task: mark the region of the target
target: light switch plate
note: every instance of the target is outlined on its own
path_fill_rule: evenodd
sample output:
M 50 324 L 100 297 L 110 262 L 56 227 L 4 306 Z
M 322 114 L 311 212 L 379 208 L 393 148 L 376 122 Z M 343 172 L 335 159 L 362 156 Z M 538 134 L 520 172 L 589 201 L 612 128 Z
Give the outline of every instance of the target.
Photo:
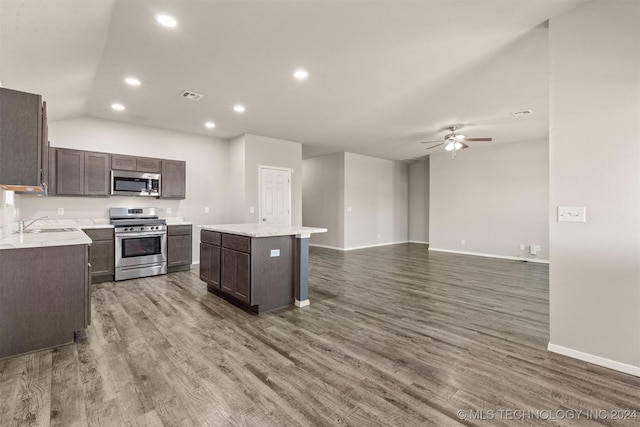
M 61 216 L 64 215 L 64 208 L 57 208 L 57 215 Z
M 558 222 L 586 222 L 586 207 L 564 207 L 560 206 L 558 209 Z
M 280 255 L 280 249 L 273 249 L 271 250 L 270 251 L 270 256 L 273 257 L 279 257 Z

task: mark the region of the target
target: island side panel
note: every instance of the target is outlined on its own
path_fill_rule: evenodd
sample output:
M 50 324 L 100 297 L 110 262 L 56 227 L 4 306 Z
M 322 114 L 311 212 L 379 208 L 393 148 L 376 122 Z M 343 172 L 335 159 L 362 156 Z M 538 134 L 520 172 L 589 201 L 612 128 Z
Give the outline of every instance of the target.
M 252 271 L 251 275 L 252 287 L 251 305 L 258 304 L 260 313 L 274 310 L 292 305 L 294 301 L 293 276 L 294 268 L 294 259 L 293 236 L 278 236 L 272 237 L 252 238 L 252 250 L 251 257 Z

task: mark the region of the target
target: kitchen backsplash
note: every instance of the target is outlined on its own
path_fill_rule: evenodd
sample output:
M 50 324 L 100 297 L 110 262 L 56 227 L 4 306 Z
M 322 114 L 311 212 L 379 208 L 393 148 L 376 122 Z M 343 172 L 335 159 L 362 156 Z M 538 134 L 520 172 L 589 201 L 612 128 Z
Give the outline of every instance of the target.
M 15 216 L 16 210 L 15 205 L 6 203 L 10 201 L 12 193 L 4 190 L 0 189 L 0 239 L 6 235 L 11 233 L 13 228 L 14 223 L 17 222 L 16 215 Z

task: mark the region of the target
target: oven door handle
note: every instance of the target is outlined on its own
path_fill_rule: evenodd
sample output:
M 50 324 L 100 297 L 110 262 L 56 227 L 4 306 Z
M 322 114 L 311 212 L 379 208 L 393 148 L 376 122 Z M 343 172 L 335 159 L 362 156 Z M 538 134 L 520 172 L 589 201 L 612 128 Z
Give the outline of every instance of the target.
M 166 235 L 166 231 L 161 231 L 163 232 L 141 232 L 133 233 L 129 232 L 125 233 L 115 233 L 115 236 L 123 238 L 124 237 L 133 237 L 131 238 L 140 237 L 147 237 L 164 236 Z

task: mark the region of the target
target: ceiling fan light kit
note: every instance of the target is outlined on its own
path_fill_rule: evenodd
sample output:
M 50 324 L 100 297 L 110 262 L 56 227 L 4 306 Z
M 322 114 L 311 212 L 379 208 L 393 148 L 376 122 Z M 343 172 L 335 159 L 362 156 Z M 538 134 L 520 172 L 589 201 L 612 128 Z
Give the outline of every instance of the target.
M 458 127 L 456 126 L 449 126 L 447 129 L 451 132 L 444 137 L 444 140 L 445 141 L 426 149 L 429 150 L 437 147 L 443 145 L 446 151 L 452 152 L 452 158 L 455 157 L 455 152 L 459 150 L 469 148 L 469 146 L 463 142 L 468 141 L 485 141 L 487 142 L 492 141 L 492 138 L 468 138 L 464 135 L 460 134 L 456 134 L 455 131 Z M 440 142 L 438 141 L 424 141 L 420 144 Z

